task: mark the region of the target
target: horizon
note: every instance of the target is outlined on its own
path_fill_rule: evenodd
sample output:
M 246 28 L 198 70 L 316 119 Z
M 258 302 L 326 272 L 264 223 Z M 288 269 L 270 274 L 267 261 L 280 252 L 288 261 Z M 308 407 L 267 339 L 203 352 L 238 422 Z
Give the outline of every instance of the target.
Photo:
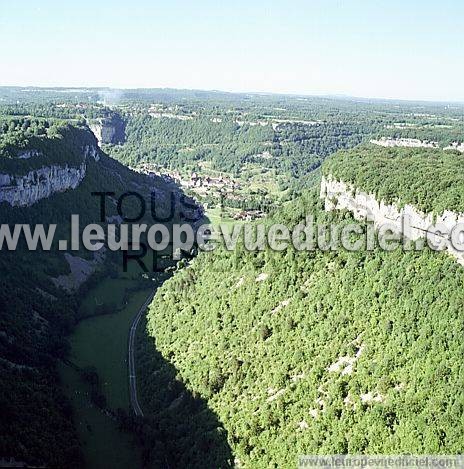
M 326 2 L 315 0 L 309 3 L 298 0 L 285 4 L 260 0 L 251 4 L 242 0 L 230 5 L 218 5 L 211 0 L 204 0 L 199 4 L 178 0 L 165 4 L 141 0 L 133 5 L 105 0 L 96 4 L 87 0 L 62 8 L 57 0 L 46 0 L 39 5 L 27 0 L 20 5 L 0 5 L 0 38 L 4 44 L 1 86 L 13 86 L 17 83 L 41 87 L 79 87 L 86 82 L 93 87 L 108 87 L 119 89 L 158 88 L 223 91 L 237 93 L 287 94 L 301 96 L 342 96 L 378 99 L 435 102 L 464 102 L 464 92 L 460 81 L 464 71 L 461 46 L 464 34 L 456 19 L 464 15 L 464 5 L 456 0 L 445 0 L 439 4 L 412 0 L 406 4 L 397 0 L 375 4 L 363 4 L 356 0 Z
M 420 99 L 388 97 L 354 95 L 335 93 L 326 93 L 320 94 L 284 92 L 277 92 L 254 90 L 244 90 L 236 91 L 224 89 L 190 88 L 178 88 L 169 86 L 163 87 L 124 87 L 108 86 L 76 85 L 72 86 L 60 85 L 50 85 L 46 86 L 36 85 L 20 85 L 16 84 L 6 85 L 1 84 L 0 89 L 16 88 L 21 90 L 36 91 L 54 91 L 59 90 L 63 92 L 83 92 L 97 90 L 131 91 L 144 90 L 157 91 L 155 90 L 171 91 L 213 93 L 219 93 L 235 95 L 250 95 L 303 98 L 321 98 L 337 100 L 356 100 L 365 101 L 417 103 L 447 105 L 445 104 L 464 105 L 464 100 L 446 100 Z

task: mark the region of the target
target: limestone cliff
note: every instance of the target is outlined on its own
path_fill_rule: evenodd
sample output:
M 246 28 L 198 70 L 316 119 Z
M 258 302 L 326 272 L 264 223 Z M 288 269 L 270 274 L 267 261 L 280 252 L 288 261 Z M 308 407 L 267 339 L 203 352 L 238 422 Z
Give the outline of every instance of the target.
M 464 223 L 464 214 L 446 210 L 437 216 L 431 213 L 424 213 L 418 210 L 414 206 L 407 204 L 401 207 L 399 202 L 388 204 L 382 200 L 378 201 L 375 194 L 363 192 L 347 183 L 334 179 L 330 175 L 321 179 L 320 196 L 325 201 L 325 211 L 340 210 L 349 210 L 357 220 L 371 220 L 377 228 L 388 223 L 394 231 L 414 241 L 427 236 L 432 226 L 442 225 L 450 232 L 458 224 Z M 455 249 L 448 245 L 448 251 L 460 264 L 464 266 L 464 253 Z M 410 233 L 403 233 L 405 216 L 409 218 Z M 449 236 L 443 236 L 444 239 L 449 240 Z
M 104 144 L 114 144 L 123 143 L 125 140 L 125 123 L 119 115 L 115 114 L 108 118 L 102 118 L 89 123 L 89 127 L 97 139 L 99 145 Z
M 83 162 L 80 167 L 76 168 L 66 165 L 62 167 L 58 166 L 44 167 L 31 171 L 23 176 L 18 176 L 6 174 L 0 174 L 0 202 L 6 202 L 13 206 L 29 206 L 42 199 L 48 197 L 54 193 L 76 188 L 85 176 L 86 168 L 86 164 Z
M 20 175 L 12 173 L 0 173 L 0 203 L 5 202 L 12 206 L 19 207 L 29 206 L 44 198 L 50 197 L 53 194 L 76 188 L 84 178 L 86 173 L 88 158 L 94 158 L 97 162 L 99 158 L 99 151 L 96 145 L 89 144 L 82 146 L 81 157 L 81 163 L 77 166 L 66 163 L 49 165 L 30 170 L 25 174 Z M 29 150 L 29 154 L 33 155 L 40 159 L 40 153 L 36 150 Z

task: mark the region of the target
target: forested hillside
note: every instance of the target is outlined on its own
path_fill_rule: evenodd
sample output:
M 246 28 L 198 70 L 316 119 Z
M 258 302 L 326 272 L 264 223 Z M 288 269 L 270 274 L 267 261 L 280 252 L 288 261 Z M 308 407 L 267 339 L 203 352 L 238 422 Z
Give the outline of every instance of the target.
M 445 254 L 434 252 L 331 251 L 297 252 L 291 249 L 281 252 L 248 252 L 241 245 L 232 253 L 222 249 L 200 255 L 188 268 L 177 274 L 159 290 L 150 308 L 147 330 L 160 354 L 178 371 L 178 378 L 186 388 L 206 400 L 224 426 L 236 463 L 246 467 L 294 467 L 297 455 L 355 453 L 378 454 L 459 454 L 463 453 L 464 429 L 461 418 L 464 407 L 463 332 L 464 270 Z M 272 220 L 293 226 L 311 212 L 319 222 L 351 223 L 350 214 L 325 212 L 314 191 L 291 203 Z M 144 382 L 144 405 L 157 416 L 157 378 L 155 374 Z M 378 159 L 367 156 L 363 167 L 367 172 L 384 170 L 381 151 Z M 329 168 L 346 161 L 347 154 L 340 154 L 331 162 Z
M 204 161 L 211 161 L 215 170 L 231 173 L 237 176 L 245 163 L 257 163 L 264 168 L 272 168 L 287 175 L 287 180 L 304 176 L 316 168 L 325 156 L 341 148 L 353 146 L 361 142 L 371 130 L 368 123 L 361 125 L 354 125 L 347 123 L 314 123 L 285 122 L 273 127 L 264 119 L 261 124 L 251 121 L 237 122 L 237 117 L 219 113 L 220 117 L 198 116 L 191 120 L 163 119 L 154 119 L 148 115 L 130 119 L 127 127 L 128 141 L 124 147 L 115 149 L 118 158 L 132 165 L 142 161 L 152 162 L 171 169 L 181 169 L 190 164 L 193 170 L 199 170 L 198 163 Z M 269 153 L 268 159 L 263 159 L 263 152 Z
M 136 340 L 139 395 L 145 418 L 134 418 L 124 409 L 107 406 L 95 369 L 80 369 L 70 362 L 69 335 L 82 317 L 124 311 L 129 319 L 154 287 L 154 277 L 139 274 L 128 282 L 105 283 L 104 302 L 87 293 L 119 275 L 121 253 L 94 254 L 82 249 L 68 257 L 54 245 L 50 251 L 28 251 L 22 242 L 16 251 L 1 250 L 0 337 L 0 456 L 51 467 L 78 467 L 84 463 L 82 434 L 77 437 L 75 408 L 65 396 L 56 363 L 74 368 L 90 394 L 81 402 L 113 422 L 115 429 L 138 438 L 141 461 L 154 467 L 294 467 L 297 455 L 317 453 L 463 453 L 463 338 L 464 270 L 444 253 L 422 252 L 270 251 L 248 252 L 241 243 L 233 253 L 221 248 L 168 268 L 156 281 L 160 283 L 175 271 L 175 275 L 160 288 L 150 308 L 145 331 Z M 79 214 L 81 224 L 118 222 L 115 198 L 107 198 L 107 220 L 100 222 L 100 199 L 90 194 L 95 191 L 140 192 L 149 208 L 151 190 L 155 190 L 157 205 L 168 208 L 170 192 L 184 191 L 200 200 L 220 220 L 224 206 L 243 224 L 255 215 L 268 225 L 274 222 L 296 225 L 310 212 L 321 222 L 352 223 L 350 213 L 326 213 L 315 189 L 321 171 L 387 200 L 413 204 L 423 211 L 463 210 L 462 152 L 440 149 L 462 141 L 462 106 L 366 100 L 168 90 L 46 89 L 0 88 L 0 216 L 2 223 L 57 223 L 56 239 L 70 239 L 70 214 Z M 386 137 L 397 139 L 409 137 L 436 142 L 439 149 L 384 148 L 367 142 Z M 83 419 L 86 438 L 106 443 L 105 425 L 98 431 Z M 126 325 L 120 325 L 118 354 L 126 355 Z M 118 362 L 119 389 L 126 390 L 125 361 Z M 139 206 L 133 198 L 123 204 L 126 215 L 137 215 Z M 124 285 L 141 298 L 128 303 Z M 102 367 L 115 361 L 110 354 L 98 363 Z M 103 137 L 105 123 L 115 128 Z M 117 458 L 126 448 L 114 447 Z M 100 141 L 88 129 L 93 125 Z
M 382 148 L 371 144 L 346 151 L 342 151 L 327 160 L 324 166 L 324 174 L 351 184 L 358 189 L 374 194 L 388 203 L 397 202 L 401 205 L 410 204 L 425 212 L 434 212 L 438 214 L 446 210 L 464 211 L 464 154 L 454 150 L 446 150 L 422 148 Z
M 22 242 L 16 251 L 9 251 L 3 246 L 0 255 L 1 276 L 0 281 L 0 416 L 0 458 L 13 458 L 17 461 L 50 467 L 78 467 L 82 462 L 82 454 L 75 430 L 71 408 L 61 389 L 57 371 L 58 360 L 67 358 L 69 347 L 67 337 L 79 319 L 79 303 L 85 291 L 101 277 L 114 276 L 116 268 L 121 262 L 121 253 L 107 253 L 105 260 L 97 258 L 87 251 L 72 252 L 73 259 L 83 264 L 95 266 L 95 272 L 71 292 L 60 287 L 57 278 L 70 276 L 70 264 L 55 243 L 51 250 L 28 251 Z M 70 239 L 70 214 L 80 214 L 81 230 L 87 223 L 100 223 L 100 201 L 91 192 L 108 190 L 121 194 L 128 190 L 135 190 L 149 197 L 150 189 L 157 189 L 159 204 L 169 203 L 168 189 L 162 181 L 133 173 L 97 149 L 93 155 L 86 155 L 83 149 L 90 145 L 96 149 L 96 139 L 85 126 L 71 126 L 65 122 L 6 118 L 0 125 L 0 174 L 21 175 L 28 171 L 52 165 L 67 166 L 86 164 L 85 176 L 76 188 L 57 193 L 24 207 L 16 207 L 4 202 L 0 204 L 1 224 L 57 224 L 56 239 Z M 139 208 L 130 201 L 124 207 L 130 217 Z M 107 217 L 117 215 L 115 203 L 107 203 Z M 21 152 L 34 150 L 31 158 L 19 158 Z

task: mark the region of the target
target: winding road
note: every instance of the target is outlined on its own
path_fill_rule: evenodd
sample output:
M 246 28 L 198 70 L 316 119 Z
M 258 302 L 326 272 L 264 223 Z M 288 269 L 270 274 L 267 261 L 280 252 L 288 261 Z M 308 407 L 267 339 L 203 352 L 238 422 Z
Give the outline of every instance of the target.
M 141 318 L 154 296 L 155 292 L 151 292 L 144 304 L 140 308 L 137 314 L 134 318 L 131 325 L 128 344 L 128 352 L 129 386 L 131 406 L 136 416 L 145 416 L 138 400 L 136 382 L 135 357 L 135 341 L 137 328 Z

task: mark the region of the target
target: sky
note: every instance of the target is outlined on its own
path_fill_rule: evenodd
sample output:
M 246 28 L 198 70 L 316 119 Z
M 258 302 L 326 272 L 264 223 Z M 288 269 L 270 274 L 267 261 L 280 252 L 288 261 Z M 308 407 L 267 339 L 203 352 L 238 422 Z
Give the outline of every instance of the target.
M 368 97 L 452 101 L 464 101 L 464 2 L 460 0 L 218 0 L 131 0 L 80 0 L 76 2 L 49 0 L 1 0 L 0 5 L 0 85 L 41 86 L 99 86 L 121 88 L 158 87 L 319 95 L 323 94 Z

